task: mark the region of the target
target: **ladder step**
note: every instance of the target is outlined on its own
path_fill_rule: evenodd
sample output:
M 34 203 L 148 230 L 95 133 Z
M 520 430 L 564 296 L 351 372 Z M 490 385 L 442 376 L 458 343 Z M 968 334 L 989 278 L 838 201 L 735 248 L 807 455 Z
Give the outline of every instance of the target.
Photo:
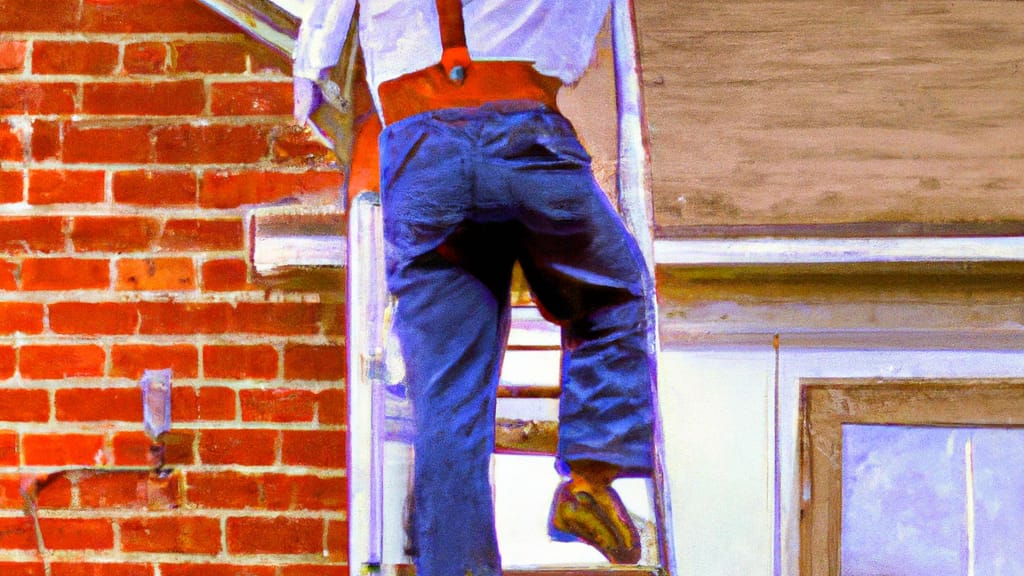
M 561 387 L 557 385 L 499 385 L 497 392 L 497 398 L 533 398 L 556 399 L 560 397 Z
M 513 568 L 501 571 L 508 576 L 659 576 L 663 570 L 655 566 L 609 566 L 600 568 L 545 568 L 541 569 L 529 568 L 517 569 Z
M 498 418 L 495 427 L 495 452 L 501 454 L 532 454 L 553 455 L 556 451 L 558 439 L 558 423 L 554 421 L 525 420 Z
M 504 568 L 503 573 L 507 576 L 660 576 L 664 574 L 663 570 L 658 566 L 626 565 L 608 565 L 606 566 L 557 567 L 545 568 Z M 410 564 L 397 564 L 393 566 L 395 576 L 415 576 L 415 567 Z

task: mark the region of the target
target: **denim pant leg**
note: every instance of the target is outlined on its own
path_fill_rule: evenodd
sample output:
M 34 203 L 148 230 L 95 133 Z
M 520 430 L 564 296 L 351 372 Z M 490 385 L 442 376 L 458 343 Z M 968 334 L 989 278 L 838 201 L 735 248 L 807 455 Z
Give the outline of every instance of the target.
M 386 166 L 382 178 L 389 289 L 397 298 L 394 329 L 404 352 L 407 379 L 416 422 L 412 527 L 418 576 L 487 576 L 501 573 L 488 471 L 494 444 L 495 391 L 508 325 L 507 292 L 512 253 L 503 262 L 477 257 L 465 245 L 473 246 L 477 241 L 460 237 L 457 224 L 465 219 L 467 191 L 461 189 L 468 178 L 460 169 L 465 144 L 456 135 L 436 132 L 428 125 L 413 126 L 407 122 L 382 139 L 382 157 L 397 163 Z
M 522 232 L 519 259 L 530 286 L 548 316 L 562 325 L 564 345 L 559 440 L 559 461 L 592 460 L 614 464 L 630 475 L 649 475 L 653 464 L 653 366 L 650 343 L 649 305 L 645 289 L 650 280 L 637 244 L 593 178 L 589 158 L 566 119 L 554 112 L 543 110 L 518 115 L 515 129 L 504 128 L 505 137 L 484 138 L 496 160 L 488 171 L 487 182 L 496 189 L 503 189 L 514 183 Z

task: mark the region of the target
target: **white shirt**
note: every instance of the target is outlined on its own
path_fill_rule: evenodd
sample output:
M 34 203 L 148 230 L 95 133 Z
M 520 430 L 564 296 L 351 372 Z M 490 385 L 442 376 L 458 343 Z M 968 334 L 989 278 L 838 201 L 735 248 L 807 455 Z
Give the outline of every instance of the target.
M 578 80 L 589 65 L 593 56 L 595 39 L 609 10 L 611 0 L 462 0 L 467 42 L 471 57 L 477 60 L 509 60 L 532 61 L 539 73 L 560 78 L 567 85 Z M 439 63 L 442 51 L 436 0 L 358 0 L 360 13 L 358 25 L 360 43 L 366 64 L 368 82 L 376 100 L 378 86 L 383 82 Z M 357 0 L 315 0 L 310 13 L 302 22 L 295 50 L 293 75 L 318 81 L 338 60 L 346 39 Z

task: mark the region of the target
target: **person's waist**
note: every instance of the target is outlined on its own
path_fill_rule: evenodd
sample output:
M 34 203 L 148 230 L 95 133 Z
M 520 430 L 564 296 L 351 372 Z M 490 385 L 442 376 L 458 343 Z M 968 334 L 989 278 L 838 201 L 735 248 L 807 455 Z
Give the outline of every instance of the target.
M 378 93 L 381 110 L 385 123 L 389 125 L 414 115 L 442 109 L 479 107 L 491 103 L 505 101 L 533 101 L 557 111 L 557 93 L 562 84 L 560 79 L 542 74 L 535 69 L 532 63 L 523 61 L 472 61 L 467 65 L 463 83 L 456 83 L 449 79 L 439 64 L 380 83 Z

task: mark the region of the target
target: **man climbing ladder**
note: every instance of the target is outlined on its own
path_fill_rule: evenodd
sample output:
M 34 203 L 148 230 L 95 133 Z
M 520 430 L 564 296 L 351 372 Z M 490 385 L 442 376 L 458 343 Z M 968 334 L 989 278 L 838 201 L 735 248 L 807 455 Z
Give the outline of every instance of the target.
M 518 261 L 545 316 L 562 327 L 564 348 L 557 466 L 567 477 L 554 494 L 549 529 L 553 537 L 582 539 L 616 563 L 636 563 L 642 553 L 638 533 L 610 482 L 619 476 L 651 474 L 653 463 L 653 373 L 645 292 L 650 280 L 636 244 L 594 180 L 589 158 L 568 121 L 556 110 L 559 87 L 576 82 L 591 60 L 596 35 L 609 10 L 609 0 L 544 1 L 472 0 L 360 0 L 358 29 L 371 91 L 384 126 L 380 141 L 381 177 L 388 288 L 397 299 L 394 326 L 401 344 L 416 423 L 413 532 L 417 573 L 422 576 L 501 574 L 487 466 L 494 446 L 495 395 L 509 321 L 508 293 L 513 264 Z M 303 23 L 296 54 L 296 115 L 304 121 L 316 105 L 316 82 L 337 60 L 355 8 L 355 0 L 321 0 Z

